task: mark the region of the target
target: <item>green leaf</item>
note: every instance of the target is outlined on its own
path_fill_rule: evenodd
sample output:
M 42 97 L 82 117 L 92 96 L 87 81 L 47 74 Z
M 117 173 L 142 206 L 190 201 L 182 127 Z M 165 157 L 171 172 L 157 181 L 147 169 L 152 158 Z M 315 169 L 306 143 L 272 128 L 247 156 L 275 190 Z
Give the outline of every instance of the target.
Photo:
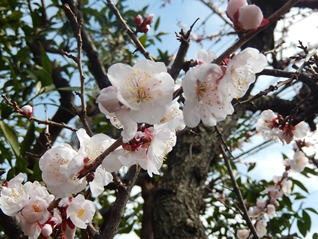
M 154 25 L 154 31 L 156 31 L 157 30 L 160 23 L 160 17 L 158 17 Z
M 314 233 L 312 239 L 318 239 L 318 234 L 316 233 Z
M 300 188 L 307 193 L 309 193 L 306 187 L 299 181 L 295 179 L 292 179 L 293 183 L 299 187 Z
M 42 176 L 41 178 L 42 172 L 39 167 L 39 163 L 38 162 L 40 161 L 37 161 L 34 165 L 33 171 L 32 175 L 29 180 L 32 181 L 42 181 Z
M 16 177 L 15 171 L 15 167 L 11 167 L 7 173 L 7 180 L 9 180 L 13 178 L 15 175 Z
M 304 167 L 306 168 L 300 173 L 303 175 L 307 177 L 311 177 L 309 176 L 307 175 L 309 174 L 313 174 L 311 175 L 317 176 L 318 175 L 316 171 L 315 170 L 308 167 Z
M 305 223 L 301 220 L 298 219 L 297 222 L 297 226 L 300 233 L 305 237 L 307 233 L 306 227 Z
M 0 127 L 2 130 L 7 142 L 10 144 L 13 151 L 17 157 L 20 156 L 19 146 L 19 142 L 18 141 L 17 136 L 12 128 L 11 128 L 6 124 L 2 121 L 0 121 Z
M 59 87 L 61 88 L 57 88 L 57 90 L 62 91 L 79 91 L 82 89 L 79 87 Z
M 46 52 L 42 46 L 41 44 L 41 61 L 43 69 L 47 71 L 47 72 L 51 77 L 52 73 L 52 65 L 50 60 L 46 53 Z
M 283 153 L 282 154 L 284 160 L 289 158 L 288 157 L 288 156 Z
M 53 82 L 50 74 L 45 70 L 41 67 L 39 66 L 34 66 L 36 67 L 32 69 L 28 68 L 24 70 L 30 75 L 30 77 L 36 80 L 41 82 L 42 83 L 42 87 L 48 86 L 53 84 Z
M 21 145 L 21 155 L 24 155 L 26 151 L 30 150 L 31 147 L 35 139 L 35 126 L 33 121 L 30 121 L 30 124 L 23 141 Z
M 308 213 L 304 210 L 302 212 L 302 217 L 306 226 L 306 229 L 309 233 L 311 226 L 311 219 Z
M 33 174 L 33 171 L 27 168 L 28 164 L 28 163 L 25 159 L 21 157 L 17 157 L 16 162 L 16 167 L 18 172 L 21 172 L 29 174 Z
M 8 20 L 11 21 L 16 21 L 20 19 L 22 17 L 23 13 L 20 11 L 14 11 L 10 14 L 12 15 L 9 15 Z
M 144 34 L 143 35 L 139 37 L 139 39 L 140 43 L 144 46 L 146 45 L 147 36 L 148 35 Z
M 249 172 L 250 171 L 254 169 L 256 165 L 256 163 L 251 163 L 250 166 L 249 166 L 247 171 Z
M 304 210 L 310 211 L 318 215 L 318 212 L 313 208 L 305 208 Z

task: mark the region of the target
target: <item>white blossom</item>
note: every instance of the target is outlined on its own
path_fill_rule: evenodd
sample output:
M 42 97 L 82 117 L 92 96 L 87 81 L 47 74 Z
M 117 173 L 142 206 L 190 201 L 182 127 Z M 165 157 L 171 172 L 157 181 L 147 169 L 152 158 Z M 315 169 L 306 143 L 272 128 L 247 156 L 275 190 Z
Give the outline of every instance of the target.
M 86 229 L 87 228 L 87 224 L 91 222 L 95 213 L 95 206 L 93 202 L 89 200 L 86 200 L 83 195 L 79 194 L 74 198 L 72 198 L 70 203 L 66 210 L 67 214 L 67 218 L 71 218 L 70 219 L 75 226 L 82 229 Z
M 294 154 L 293 160 L 290 159 L 286 159 L 284 162 L 286 166 L 290 166 L 291 170 L 295 172 L 302 172 L 308 163 L 309 161 L 308 159 L 302 151 L 296 151 Z
M 268 204 L 266 208 L 266 212 L 270 220 L 271 219 L 275 217 L 275 206 L 271 204 Z
M 147 128 L 142 131 L 138 131 L 133 141 L 123 145 L 124 146 L 114 151 L 107 156 L 104 161 L 111 161 L 117 159 L 125 166 L 130 166 L 136 164 L 138 164 L 144 169 L 146 170 L 151 178 L 153 174 L 159 174 L 159 170 L 161 167 L 166 156 L 172 149 L 176 142 L 176 137 L 175 132 L 173 132 L 168 128 L 164 127 L 164 125 L 156 125 L 153 127 Z
M 172 78 L 167 72 L 166 66 L 160 62 L 153 62 L 149 60 L 141 60 L 132 67 L 119 63 L 113 65 L 109 68 L 108 75 L 110 81 L 117 89 L 117 97 L 118 101 L 130 109 L 129 113 L 132 120 L 139 123 L 158 124 L 165 113 L 167 105 L 172 101 L 172 97 L 174 85 L 174 82 Z
M 190 127 L 196 127 L 202 118 L 203 123 L 209 126 L 215 126 L 217 122 L 225 119 L 228 114 L 232 114 L 234 110 L 230 102 L 232 100 L 228 97 L 228 93 L 221 97 L 221 92 L 219 88 L 219 82 L 223 74 L 221 68 L 215 64 L 203 64 L 189 70 L 186 74 L 182 82 L 182 85 L 186 101 L 183 110 L 185 124 Z
M 239 98 L 243 96 L 246 92 L 250 84 L 254 82 L 256 77 L 255 74 L 263 70 L 267 63 L 266 57 L 262 54 L 255 48 L 246 48 L 241 52 L 234 56 L 229 62 L 226 69 L 226 73 L 220 83 L 224 94 L 228 94 L 232 98 Z
M 59 146 L 48 150 L 47 150 L 45 154 L 40 158 L 39 162 L 39 166 L 42 171 L 42 179 L 46 184 L 49 191 L 58 197 L 62 198 L 74 193 L 74 194 L 79 192 L 85 188 L 86 184 L 86 178 L 79 179 L 75 176 L 71 177 L 68 176 L 68 168 L 70 161 L 78 154 L 75 150 L 71 148 L 71 146 L 67 144 L 63 144 Z
M 256 224 L 255 228 L 257 233 L 260 238 L 261 238 L 266 235 L 267 231 L 266 227 L 267 225 L 266 221 L 262 220 L 258 220 L 256 223 Z
M 29 239 L 34 239 L 38 238 L 41 233 L 42 224 L 43 224 L 48 220 L 51 215 L 47 210 L 48 205 L 49 205 L 47 201 L 43 198 L 37 197 L 34 198 L 29 200 L 25 207 L 21 210 L 20 214 L 20 218 L 23 224 L 22 229 L 25 235 L 29 236 Z
M 294 126 L 293 126 L 288 122 L 286 122 L 279 134 L 278 136 L 282 143 L 285 144 L 289 144 L 292 140 L 297 139 L 301 139 L 307 136 L 307 135 L 309 131 L 309 127 L 307 123 L 303 121 L 301 121 L 301 122 Z
M 91 193 L 93 197 L 96 197 L 100 195 L 104 190 L 104 186 L 108 185 L 113 179 L 113 177 L 110 172 L 107 172 L 103 167 L 99 166 L 94 173 L 94 180 L 91 182 L 89 182 L 90 188 Z
M 237 238 L 240 239 L 247 239 L 250 234 L 250 231 L 246 229 L 241 229 L 237 231 Z
M 76 133 L 80 143 L 80 147 L 78 151 L 78 154 L 73 157 L 69 164 L 67 172 L 68 176 L 72 176 L 77 173 L 85 167 L 83 166 L 93 163 L 96 158 L 101 154 L 111 145 L 116 141 L 105 134 L 97 134 L 91 137 L 88 135 L 84 129 L 79 129 Z M 116 170 L 118 170 L 121 166 L 118 161 L 114 160 L 114 164 L 116 165 Z M 106 168 L 105 169 L 106 171 L 110 171 Z
M 204 63 L 210 63 L 217 58 L 215 53 L 211 50 L 206 51 L 202 49 L 199 50 L 195 52 L 197 53 L 195 53 L 198 65 L 200 65 Z
M 169 105 L 168 105 L 166 113 L 162 119 L 160 120 L 160 124 L 164 124 L 164 127 L 166 127 L 173 131 L 177 131 L 181 130 L 185 128 L 185 123 L 184 123 L 182 110 L 180 110 L 180 107 L 176 97 Z
M 26 205 L 28 201 L 30 196 L 26 188 L 22 183 L 24 181 L 24 177 L 22 173 L 19 173 L 18 175 L 13 178 L 3 186 L 2 185 L 1 191 L 0 202 L 0 206 L 3 213 L 9 216 L 14 216 Z
M 112 125 L 119 129 L 123 128 L 121 135 L 123 138 L 123 142 L 127 142 L 131 140 L 134 136 L 137 131 L 137 123 L 131 118 L 130 113 L 130 109 L 124 105 L 118 100 L 117 95 L 117 88 L 114 86 L 109 86 L 109 87 L 102 89 L 99 96 L 97 97 L 96 101 L 101 112 L 104 113 L 107 118 L 111 121 Z

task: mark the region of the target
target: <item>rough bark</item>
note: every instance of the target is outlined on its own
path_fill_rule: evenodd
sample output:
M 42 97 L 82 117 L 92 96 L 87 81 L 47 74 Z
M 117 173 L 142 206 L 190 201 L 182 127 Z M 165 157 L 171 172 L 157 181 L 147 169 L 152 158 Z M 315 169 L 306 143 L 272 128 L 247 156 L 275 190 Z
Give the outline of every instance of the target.
M 177 144 L 167 160 L 167 170 L 159 183 L 154 199 L 153 228 L 154 226 L 155 239 L 172 239 L 184 239 L 207 238 L 204 227 L 200 219 L 200 213 L 204 208 L 203 196 L 205 192 L 205 185 L 208 173 L 212 162 L 217 164 L 219 152 L 219 139 L 211 127 L 200 126 L 195 129 L 198 135 L 188 134 L 179 137 Z M 243 111 L 239 111 L 223 122 L 219 126 L 225 138 L 229 136 L 239 117 Z

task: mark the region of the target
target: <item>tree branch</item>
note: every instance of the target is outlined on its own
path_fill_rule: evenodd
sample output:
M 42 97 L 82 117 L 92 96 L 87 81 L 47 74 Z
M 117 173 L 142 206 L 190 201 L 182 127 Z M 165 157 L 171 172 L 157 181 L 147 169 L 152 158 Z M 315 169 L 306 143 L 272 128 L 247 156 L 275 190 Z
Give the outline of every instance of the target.
M 140 168 L 134 165 L 129 168 L 129 169 L 124 179 L 123 180 L 123 184 L 118 186 L 118 190 L 115 202 L 114 203 L 109 209 L 104 216 L 103 230 L 101 235 L 100 235 L 99 239 L 103 239 L 105 238 L 109 239 L 114 238 L 114 237 L 117 232 L 119 224 L 124 214 L 125 208 L 127 203 L 133 186 L 134 186 L 138 176 Z
M 117 20 L 123 27 L 126 31 L 127 33 L 134 43 L 136 47 L 145 57 L 147 59 L 154 61 L 150 55 L 151 54 L 147 51 L 146 50 L 141 43 L 134 32 L 128 26 L 118 10 L 113 4 L 111 0 L 107 0 L 107 4 L 116 16 Z
M 220 149 L 226 166 L 233 185 L 234 191 L 238 198 L 239 203 L 241 207 L 241 209 L 243 213 L 243 217 L 252 233 L 254 237 L 253 238 L 253 239 L 257 239 L 259 238 L 255 228 L 250 219 L 244 202 L 241 192 L 236 182 L 235 175 L 234 177 L 233 171 L 226 152 L 230 152 L 227 148 L 226 143 L 221 133 L 217 127 L 215 127 L 217 133 L 222 142 L 222 144 L 220 144 Z M 225 148 L 227 149 L 225 152 Z
M 100 89 L 102 89 L 106 87 L 111 85 L 105 70 L 103 63 L 100 58 L 97 50 L 90 36 L 87 32 L 84 27 L 81 29 L 81 33 L 83 44 L 83 49 L 85 52 L 88 59 L 90 72 L 92 73 Z M 78 20 L 82 19 L 82 15 L 80 11 L 75 5 L 73 1 L 74 0 L 62 0 L 60 1 L 64 4 L 68 4 L 73 13 L 76 15 Z M 72 14 L 69 13 L 69 11 L 65 11 L 66 15 L 70 21 L 74 34 L 77 34 L 77 28 L 76 24 L 72 21 Z

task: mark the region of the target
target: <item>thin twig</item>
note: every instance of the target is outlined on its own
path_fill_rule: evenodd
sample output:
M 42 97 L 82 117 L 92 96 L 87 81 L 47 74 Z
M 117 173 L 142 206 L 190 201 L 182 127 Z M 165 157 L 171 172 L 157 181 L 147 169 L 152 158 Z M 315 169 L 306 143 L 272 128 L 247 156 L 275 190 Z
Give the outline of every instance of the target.
M 143 46 L 136 35 L 129 27 L 126 23 L 126 22 L 121 15 L 119 11 L 114 5 L 111 0 L 107 0 L 107 4 L 115 15 L 117 19 L 117 20 L 123 27 L 126 31 L 127 33 L 134 43 L 136 47 L 145 57 L 147 59 L 154 61 L 153 59 Z
M 200 0 L 200 2 L 207 6 L 209 8 L 216 14 L 228 25 L 232 28 L 234 28 L 233 24 L 225 17 L 224 16 L 222 12 L 218 10 L 216 6 L 213 3 L 213 1 L 205 2 L 204 0 Z
M 243 217 L 252 233 L 254 237 L 253 238 L 253 239 L 257 239 L 259 238 L 255 228 L 250 219 L 240 190 L 237 183 L 232 169 L 231 164 L 227 155 L 226 151 L 231 155 L 226 145 L 226 143 L 221 133 L 217 127 L 215 127 L 217 133 L 222 142 L 221 141 L 220 148 L 221 152 L 223 156 L 224 160 L 226 166 L 234 188 L 234 191 L 236 194 L 243 213 Z
M 71 127 L 63 123 L 59 123 L 49 120 L 42 120 L 37 118 L 33 116 L 31 116 L 31 117 L 27 119 L 32 120 L 38 123 L 38 124 L 42 124 L 51 126 L 55 126 L 67 129 L 75 132 L 75 131 L 79 130 L 78 129 Z M 8 99 L 7 96 L 6 96 L 2 94 L 2 97 L 8 105 L 12 106 L 15 110 L 15 112 L 16 112 L 24 116 L 25 116 L 23 112 L 16 102 L 14 100 L 13 102 Z
M 87 112 L 85 98 L 85 78 L 82 66 L 82 57 L 81 59 L 83 41 L 82 40 L 82 36 L 81 34 L 83 26 L 83 19 L 80 19 L 80 21 L 78 21 L 77 17 L 68 4 L 63 4 L 64 8 L 72 15 L 72 21 L 76 24 L 77 30 L 75 36 L 76 34 L 77 46 L 77 58 L 72 55 L 64 52 L 66 56 L 67 56 L 74 60 L 77 64 L 80 76 L 80 87 L 81 91 L 79 95 L 81 102 L 82 110 L 79 116 L 84 128 L 89 136 L 93 136 L 93 133 L 87 121 Z
M 87 166 L 78 174 L 78 178 L 82 178 L 86 176 L 88 173 L 93 172 L 94 172 L 99 165 L 101 165 L 101 164 L 105 157 L 115 150 L 116 149 L 121 145 L 122 145 L 123 141 L 122 142 L 122 137 L 120 137 L 110 146 L 101 154 L 93 161 L 93 163 L 88 166 Z
M 266 89 L 262 91 L 261 91 L 257 94 L 249 99 L 242 101 L 237 101 L 233 106 L 234 108 L 238 105 L 244 104 L 250 102 L 267 95 L 271 92 L 275 91 L 276 90 L 282 86 L 289 84 L 290 84 L 297 78 L 295 74 L 288 79 L 283 81 L 276 82 L 278 83 L 275 85 L 271 85 Z
M 181 29 L 180 33 L 178 34 L 176 33 L 177 38 L 181 43 L 179 48 L 175 59 L 169 71 L 169 73 L 172 77 L 172 78 L 176 80 L 182 68 L 183 70 L 184 66 L 184 65 L 186 61 L 185 59 L 190 45 L 190 35 L 193 28 L 195 24 L 199 19 L 200 18 L 197 18 L 186 33 Z

